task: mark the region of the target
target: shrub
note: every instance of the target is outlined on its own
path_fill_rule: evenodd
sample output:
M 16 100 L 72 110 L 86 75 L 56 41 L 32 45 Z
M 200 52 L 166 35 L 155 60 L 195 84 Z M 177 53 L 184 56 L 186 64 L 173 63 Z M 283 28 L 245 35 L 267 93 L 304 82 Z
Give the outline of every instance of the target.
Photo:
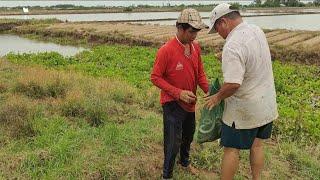
M 93 101 L 88 101 L 86 104 L 86 119 L 91 126 L 95 126 L 96 127 L 103 124 L 103 123 L 107 121 L 107 117 L 106 108 L 104 105 L 105 105 L 102 101 L 98 99 L 94 99 Z
M 36 99 L 40 99 L 48 97 L 59 98 L 64 98 L 66 94 L 68 88 L 66 83 L 61 81 L 60 79 L 55 79 L 55 80 L 47 82 L 46 84 L 41 84 L 40 82 L 36 82 L 32 80 L 31 81 L 23 82 L 19 82 L 14 86 L 14 90 L 15 92 L 23 94 L 31 98 Z
M 69 99 L 71 100 L 66 100 L 66 101 L 61 107 L 61 111 L 63 116 L 70 117 L 84 117 L 86 112 L 85 111 L 85 107 L 84 102 L 78 99 Z
M 8 89 L 7 85 L 5 84 L 0 84 L 0 93 L 3 93 L 7 91 Z
M 44 98 L 46 95 L 46 93 L 44 87 L 40 86 L 40 85 L 33 81 L 29 81 L 31 82 L 27 82 L 26 84 L 19 82 L 15 85 L 14 90 L 16 92 L 21 93 L 31 98 L 38 99 Z
M 31 137 L 35 135 L 36 133 L 32 126 L 32 110 L 31 112 L 32 105 L 27 103 L 26 101 L 18 97 L 11 97 L 11 99 L 10 99 L 3 104 L 0 108 L 0 122 L 1 126 L 5 129 L 8 135 L 15 138 L 24 137 Z
M 103 124 L 107 119 L 106 103 L 97 97 L 84 97 L 86 98 L 78 97 L 74 97 L 70 98 L 67 98 L 63 104 L 61 106 L 60 110 L 63 116 L 71 118 L 82 118 L 86 120 L 90 125 L 96 127 Z
M 132 12 L 133 11 L 133 7 L 126 7 L 122 10 L 125 12 Z
M 66 96 L 67 88 L 67 84 L 59 79 L 55 79 L 54 81 L 47 84 L 46 90 L 47 92 L 46 91 L 47 96 L 51 97 L 56 98 L 60 97 L 63 98 Z

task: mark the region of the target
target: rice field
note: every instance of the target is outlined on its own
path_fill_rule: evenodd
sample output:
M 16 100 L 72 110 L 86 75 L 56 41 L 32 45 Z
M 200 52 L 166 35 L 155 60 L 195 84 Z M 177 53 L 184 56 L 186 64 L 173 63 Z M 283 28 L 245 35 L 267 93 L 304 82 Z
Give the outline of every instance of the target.
M 63 37 L 66 33 L 70 36 L 76 36 L 76 38 L 87 38 L 88 42 L 101 44 L 106 43 L 113 43 L 132 44 L 157 47 L 164 43 L 175 35 L 176 28 L 173 26 L 161 25 L 122 23 L 90 22 L 74 23 L 64 22 L 66 23 L 54 23 L 44 26 L 39 27 L 39 25 L 24 25 L 13 28 L 13 32 L 20 34 L 42 34 L 45 36 Z M 274 30 L 265 30 L 266 36 L 268 40 L 273 58 L 284 61 L 292 61 L 304 63 L 320 65 L 320 32 L 316 31 L 294 31 L 278 29 Z M 218 53 L 221 51 L 225 40 L 221 38 L 218 34 L 207 34 L 206 30 L 198 32 L 197 40 L 202 47 L 205 53 L 211 52 Z M 299 54 L 293 58 L 292 54 Z
M 165 42 L 167 39 L 172 37 L 175 33 L 176 29 L 174 26 L 158 25 L 143 25 L 120 23 L 104 23 L 61 23 L 52 25 L 47 29 L 56 30 L 78 30 L 80 29 L 84 31 L 88 30 L 101 33 L 109 33 L 116 32 L 121 33 L 135 37 L 139 37 L 141 38 L 145 37 L 148 39 L 152 38 L 152 40 L 157 41 Z M 289 40 L 290 42 L 293 41 L 295 45 L 304 44 L 310 46 L 319 46 L 320 36 L 319 32 L 309 31 L 301 31 L 279 30 L 268 30 L 266 35 L 270 44 L 270 46 L 278 44 L 278 42 L 281 42 Z M 206 43 L 206 41 L 212 39 L 214 44 L 219 44 L 214 41 L 223 41 L 223 39 L 216 34 L 207 34 L 207 30 L 199 31 L 197 38 L 200 43 Z M 284 45 L 290 46 L 291 44 L 280 43 Z M 310 40 L 315 39 L 307 43 L 303 42 Z

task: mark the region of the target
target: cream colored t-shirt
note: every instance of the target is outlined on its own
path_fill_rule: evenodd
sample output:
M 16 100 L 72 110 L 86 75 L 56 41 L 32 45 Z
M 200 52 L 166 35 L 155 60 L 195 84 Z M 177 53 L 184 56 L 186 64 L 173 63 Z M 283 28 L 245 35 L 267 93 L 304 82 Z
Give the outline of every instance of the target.
M 277 118 L 278 114 L 276 101 L 276 97 L 272 67 L 271 57 L 269 47 L 264 32 L 258 27 L 244 22 L 240 24 L 229 33 L 224 46 L 222 56 L 222 68 L 224 80 L 225 83 L 236 83 L 240 84 L 240 87 L 235 94 L 225 99 L 225 105 L 223 117 L 223 122 L 230 127 L 234 123 L 236 129 L 249 129 L 259 127 L 269 123 Z

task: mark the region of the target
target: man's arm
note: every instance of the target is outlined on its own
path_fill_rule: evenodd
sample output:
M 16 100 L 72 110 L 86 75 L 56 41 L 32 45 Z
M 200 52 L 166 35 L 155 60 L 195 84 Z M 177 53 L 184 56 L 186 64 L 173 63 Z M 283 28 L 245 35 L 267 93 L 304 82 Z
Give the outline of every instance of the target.
M 241 52 L 241 48 L 242 47 L 237 44 L 232 44 L 230 43 L 228 47 L 225 48 L 223 53 L 222 56 L 222 68 L 224 80 L 224 83 L 219 91 L 219 92 L 214 95 L 205 98 L 205 106 L 211 110 L 213 107 L 217 105 L 220 101 L 233 95 L 240 87 L 244 78 L 245 68 L 245 59 L 242 54 Z
M 241 84 L 233 83 L 224 83 L 218 93 L 214 94 L 215 95 L 205 97 L 205 106 L 210 110 L 215 106 L 220 103 L 220 101 L 231 96 L 239 89 L 240 85 Z

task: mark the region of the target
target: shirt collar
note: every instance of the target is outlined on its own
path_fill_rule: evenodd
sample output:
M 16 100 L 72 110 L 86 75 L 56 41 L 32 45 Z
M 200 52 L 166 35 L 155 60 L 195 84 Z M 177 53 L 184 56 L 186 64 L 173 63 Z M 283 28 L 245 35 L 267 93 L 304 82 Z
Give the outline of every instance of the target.
M 178 38 L 176 34 L 175 37 L 175 38 L 180 46 L 181 48 L 182 46 L 183 51 L 185 49 L 185 45 L 181 43 L 181 42 Z M 192 48 L 192 51 L 194 51 L 190 53 L 192 54 L 195 50 L 195 48 L 193 44 L 194 43 L 190 43 L 190 44 Z

